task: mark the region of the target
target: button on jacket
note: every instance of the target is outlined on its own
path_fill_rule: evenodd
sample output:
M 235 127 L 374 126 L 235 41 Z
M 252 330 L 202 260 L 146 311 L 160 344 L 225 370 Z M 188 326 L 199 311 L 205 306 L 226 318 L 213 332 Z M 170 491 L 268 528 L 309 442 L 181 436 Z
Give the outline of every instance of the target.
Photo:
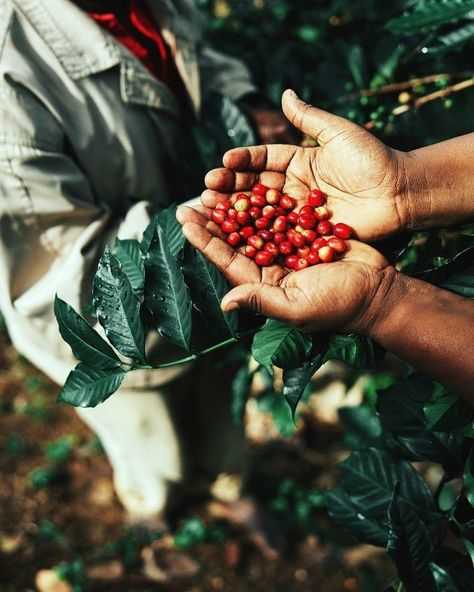
M 0 0 L 0 306 L 12 340 L 17 349 L 58 383 L 62 384 L 75 362 L 68 347 L 60 338 L 52 310 L 56 292 L 79 311 L 89 299 L 91 278 L 105 243 L 117 235 L 122 238 L 139 238 L 149 218 L 148 206 L 158 207 L 174 200 L 167 177 L 170 163 L 179 168 L 181 144 L 186 137 L 186 126 L 173 95 L 159 80 L 155 79 L 135 57 L 69 0 Z M 191 110 L 198 119 L 202 97 L 213 90 L 237 99 L 255 90 L 245 67 L 238 61 L 222 55 L 206 45 L 203 19 L 190 0 L 148 0 L 148 5 L 173 53 L 178 70 L 188 93 Z M 150 384 L 164 383 L 180 370 L 137 373 L 135 380 Z M 169 347 L 161 342 L 164 353 L 171 356 Z

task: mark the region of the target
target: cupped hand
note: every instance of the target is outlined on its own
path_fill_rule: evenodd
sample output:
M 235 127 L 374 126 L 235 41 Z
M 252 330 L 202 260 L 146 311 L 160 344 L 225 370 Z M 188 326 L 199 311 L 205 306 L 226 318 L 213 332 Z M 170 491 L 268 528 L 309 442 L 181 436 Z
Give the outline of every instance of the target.
M 282 102 L 283 110 L 289 121 L 299 130 L 318 141 L 318 146 L 306 148 L 286 145 L 272 145 L 233 149 L 225 154 L 223 161 L 224 168 L 211 171 L 206 177 L 207 190 L 202 197 L 203 204 L 208 207 L 214 207 L 218 201 L 228 198 L 231 194 L 250 191 L 253 185 L 257 181 L 295 197 L 302 206 L 311 188 L 318 188 L 328 195 L 327 203 L 334 222 L 344 222 L 353 227 L 359 239 L 365 241 L 379 240 L 404 230 L 409 222 L 409 206 L 406 168 L 411 157 L 407 154 L 391 149 L 365 129 L 343 118 L 310 106 L 302 101 L 291 91 L 285 91 Z
M 183 232 L 192 245 L 198 249 L 220 270 L 234 287 L 225 297 L 222 303 L 223 310 L 229 312 L 238 308 L 248 309 L 293 325 L 304 331 L 312 332 L 331 329 L 347 332 L 368 333 L 378 313 L 380 301 L 389 285 L 395 271 L 378 251 L 357 241 L 348 241 L 348 249 L 341 260 L 314 266 L 294 273 L 279 265 L 262 268 L 257 266 L 254 261 L 234 249 L 225 242 L 218 226 L 209 219 L 209 210 L 203 207 L 193 208 L 183 206 L 178 209 L 178 219 L 183 226 Z

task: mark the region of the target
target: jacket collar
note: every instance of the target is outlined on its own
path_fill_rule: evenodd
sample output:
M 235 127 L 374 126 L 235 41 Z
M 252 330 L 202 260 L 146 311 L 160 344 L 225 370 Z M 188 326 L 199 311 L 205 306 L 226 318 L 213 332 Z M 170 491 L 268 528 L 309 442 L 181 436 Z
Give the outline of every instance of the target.
M 162 108 L 178 116 L 179 111 L 174 97 L 167 87 L 150 74 L 141 63 L 70 0 L 12 0 L 16 10 L 24 16 L 52 51 L 69 77 L 75 81 L 120 65 L 120 84 L 121 96 L 124 101 L 154 108 Z M 163 19 L 169 18 L 169 0 L 150 0 L 155 14 L 160 14 Z

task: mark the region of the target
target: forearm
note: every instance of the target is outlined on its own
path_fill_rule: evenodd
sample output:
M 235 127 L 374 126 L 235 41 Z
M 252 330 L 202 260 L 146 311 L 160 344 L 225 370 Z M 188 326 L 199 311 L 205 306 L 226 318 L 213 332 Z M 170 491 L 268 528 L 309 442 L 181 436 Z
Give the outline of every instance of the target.
M 469 402 L 474 405 L 474 302 L 468 299 L 397 272 L 388 279 L 388 288 L 380 292 L 372 307 L 376 312 L 370 324 L 369 334 L 375 341 L 407 362 L 446 386 Z
M 472 133 L 407 153 L 405 160 L 406 169 L 404 173 L 407 190 L 407 227 L 411 230 L 445 227 L 452 225 L 474 221 L 474 173 L 473 169 L 474 155 L 474 133 Z

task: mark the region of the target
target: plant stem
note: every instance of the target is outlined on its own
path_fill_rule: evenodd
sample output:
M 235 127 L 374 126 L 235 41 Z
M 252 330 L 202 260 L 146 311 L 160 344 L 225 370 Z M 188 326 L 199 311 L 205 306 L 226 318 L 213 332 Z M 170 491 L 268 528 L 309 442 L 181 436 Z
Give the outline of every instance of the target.
M 402 592 L 404 587 L 403 583 L 401 580 L 398 586 L 397 591 L 398 592 Z

